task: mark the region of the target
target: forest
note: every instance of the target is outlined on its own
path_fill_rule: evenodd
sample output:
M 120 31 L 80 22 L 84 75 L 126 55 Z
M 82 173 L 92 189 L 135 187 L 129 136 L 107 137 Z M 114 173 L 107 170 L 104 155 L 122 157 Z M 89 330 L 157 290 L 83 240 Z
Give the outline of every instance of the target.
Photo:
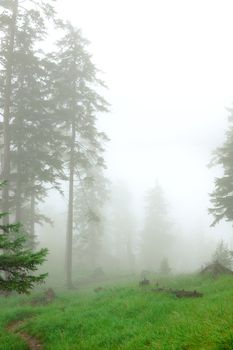
M 0 350 L 99 350 L 144 350 L 233 349 L 232 317 L 233 311 L 233 230 L 233 50 L 230 45 L 233 29 L 231 18 L 233 6 L 230 2 L 173 1 L 131 0 L 124 2 L 81 0 L 76 2 L 60 0 L 0 0 L 0 266 Z

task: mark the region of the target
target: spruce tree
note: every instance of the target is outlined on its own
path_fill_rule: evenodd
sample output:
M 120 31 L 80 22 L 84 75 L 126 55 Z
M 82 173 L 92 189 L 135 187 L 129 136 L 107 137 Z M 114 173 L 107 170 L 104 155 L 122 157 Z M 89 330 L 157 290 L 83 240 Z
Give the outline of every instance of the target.
M 137 233 L 136 222 L 136 218 L 134 214 L 132 209 L 133 207 L 132 198 L 127 186 L 124 183 L 120 182 L 112 186 L 111 191 L 109 208 L 109 212 L 107 216 L 107 225 L 106 229 L 110 243 L 108 249 L 117 264 L 117 268 L 124 269 L 129 271 L 134 272 L 135 268 L 135 245 L 132 243 L 135 242 L 135 237 Z
M 36 252 L 32 252 L 32 250 L 25 249 L 24 246 L 27 241 L 25 237 L 15 238 L 11 238 L 11 234 L 15 234 L 19 232 L 19 225 L 13 225 L 9 224 L 5 225 L 1 225 L 0 229 L 4 231 L 0 236 L 0 249 L 5 251 L 0 254 L 0 292 L 8 293 L 9 292 L 15 291 L 19 293 L 28 293 L 35 285 L 44 281 L 48 274 L 43 274 L 35 275 L 34 273 L 45 260 L 47 253 L 47 249 L 42 249 Z
M 43 39 L 45 28 L 43 24 L 43 20 L 36 11 L 32 10 L 21 18 L 21 29 L 16 37 L 16 56 L 17 60 L 14 71 L 17 82 L 13 88 L 14 106 L 12 114 L 12 123 L 11 127 L 12 133 L 12 183 L 15 178 L 15 189 L 14 200 L 17 222 L 22 220 L 33 240 L 35 223 L 39 223 L 50 220 L 39 213 L 36 207 L 39 202 L 43 201 L 47 194 L 49 188 L 54 188 L 59 189 L 59 179 L 64 179 L 63 170 L 63 161 L 60 153 L 61 149 L 60 145 L 61 141 L 60 134 L 56 127 L 56 120 L 54 116 L 54 107 L 50 98 L 51 94 L 51 83 L 49 79 L 49 74 L 51 62 L 42 56 L 42 52 L 35 51 L 35 43 L 39 40 Z
M 3 113 L 4 117 L 3 139 L 4 143 L 4 152 L 2 179 L 7 179 L 11 189 L 10 196 L 6 187 L 3 192 L 3 203 L 4 211 L 12 210 L 15 214 L 16 220 L 24 223 L 26 229 L 30 234 L 33 244 L 35 223 L 39 223 L 50 220 L 40 213 L 36 207 L 37 203 L 43 201 L 47 194 L 49 188 L 59 188 L 59 179 L 64 178 L 62 160 L 60 156 L 60 135 L 56 128 L 56 121 L 54 117 L 54 107 L 51 100 L 51 87 L 49 76 L 51 63 L 41 50 L 37 49 L 39 43 L 43 41 L 46 36 L 46 28 L 47 20 L 53 19 L 54 11 L 48 2 L 26 1 L 22 7 L 16 2 L 8 0 L 9 10 L 6 7 L 5 3 L 1 6 L 5 6 L 5 18 L 2 28 L 2 66 L 1 75 L 2 87 L 7 86 L 7 67 L 11 62 L 10 92 L 8 100 L 2 89 L 0 98 L 3 106 L 7 105 L 9 100 L 9 118 L 5 117 L 5 112 Z M 11 26 L 15 15 L 13 48 L 10 40 Z M 5 126 L 7 119 L 9 126 Z M 5 169 L 9 170 L 7 175 Z
M 164 258 L 163 257 L 169 254 L 169 250 L 172 244 L 171 223 L 168 217 L 167 208 L 167 204 L 161 187 L 157 184 L 156 186 L 148 191 L 145 199 L 146 201 L 145 214 L 144 225 L 142 233 L 142 258 L 145 269 L 151 269 L 155 270 L 159 268 L 160 261 Z
M 32 288 L 37 284 L 43 282 L 47 276 L 46 272 L 45 274 L 34 275 L 40 265 L 45 261 L 48 250 L 46 249 L 42 249 L 36 252 L 32 252 L 32 250 L 26 248 L 27 244 L 26 236 L 22 234 L 22 228 L 20 224 L 6 224 L 2 223 L 0 226 L 0 292 L 7 293 L 14 291 L 21 293 L 29 293 Z M 8 215 L 7 213 L 0 213 L 0 220 L 2 221 L 4 217 Z
M 213 215 L 214 219 L 211 226 L 215 226 L 219 221 L 224 220 L 231 222 L 233 221 L 233 109 L 228 109 L 229 113 L 229 126 L 224 144 L 215 151 L 213 161 L 212 159 L 211 166 L 215 165 L 220 166 L 223 170 L 223 175 L 215 178 L 215 187 L 212 193 L 210 194 L 212 206 L 209 210 L 209 213 Z
M 94 167 L 89 169 L 83 169 L 83 171 L 79 173 L 78 183 L 75 187 L 74 208 L 74 218 L 75 240 L 74 248 L 77 253 L 77 260 L 82 261 L 85 267 L 90 267 L 93 269 L 97 268 L 99 264 L 99 258 L 101 254 L 102 240 L 104 236 L 105 216 L 105 208 L 109 193 L 108 189 L 109 185 L 108 181 L 104 175 L 102 169 L 103 168 Z
M 1 72 L 1 77 L 3 78 L 1 86 L 2 86 L 1 91 L 2 98 L 1 99 L 1 105 L 3 120 L 3 135 L 2 133 L 3 141 L 3 148 L 4 146 L 3 155 L 2 170 L 1 177 L 3 181 L 8 181 L 8 182 L 3 190 L 2 202 L 3 208 L 2 206 L 3 212 L 7 212 L 9 209 L 9 190 L 10 164 L 10 136 L 9 132 L 10 122 L 10 118 L 12 99 L 11 92 L 12 94 L 12 82 L 13 60 L 14 49 L 16 28 L 17 27 L 18 5 L 18 0 L 6 0 L 0 4 L 1 8 L 3 12 L 1 19 L 0 25 L 1 35 L 1 56 L 0 61 L 2 69 Z M 3 220 L 4 220 L 4 224 L 8 225 L 8 218 L 6 215 Z
M 103 82 L 97 78 L 98 71 L 92 62 L 91 57 L 87 50 L 88 41 L 82 37 L 81 31 L 72 26 L 70 23 L 60 23 L 59 26 L 63 32 L 63 36 L 57 43 L 58 50 L 53 56 L 56 63 L 56 68 L 53 73 L 52 78 L 54 82 L 54 95 L 57 107 L 57 114 L 60 119 L 59 124 L 65 138 L 65 143 L 67 150 L 64 155 L 67 166 L 67 174 L 69 183 L 68 196 L 67 238 L 66 239 L 66 280 L 68 289 L 72 287 L 72 253 L 73 239 L 74 217 L 74 183 L 78 176 L 78 172 L 89 167 L 92 161 L 97 166 L 104 166 L 104 161 L 102 156 L 98 151 L 99 147 L 102 147 L 96 137 L 98 133 L 98 139 L 106 138 L 105 134 L 98 132 L 96 125 L 96 112 L 107 112 L 107 102 L 96 92 L 97 86 L 104 86 Z
M 159 269 L 160 274 L 165 275 L 169 275 L 171 272 L 171 270 L 168 259 L 167 258 L 163 258 L 161 261 L 160 266 L 160 271 Z

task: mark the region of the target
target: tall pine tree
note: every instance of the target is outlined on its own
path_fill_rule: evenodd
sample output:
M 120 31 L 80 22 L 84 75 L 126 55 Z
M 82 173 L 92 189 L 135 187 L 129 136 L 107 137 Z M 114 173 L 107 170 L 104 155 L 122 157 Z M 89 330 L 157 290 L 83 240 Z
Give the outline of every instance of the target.
M 109 211 L 107 219 L 106 235 L 110 242 L 108 249 L 110 254 L 115 262 L 117 269 L 125 270 L 133 272 L 135 269 L 135 243 L 137 240 L 137 223 L 136 216 L 133 211 L 133 204 L 132 200 L 131 195 L 126 184 L 120 182 L 113 185 L 111 189 L 111 193 L 109 207 Z
M 66 281 L 68 289 L 72 287 L 72 253 L 73 239 L 74 217 L 74 183 L 82 169 L 90 167 L 92 162 L 97 166 L 104 166 L 104 161 L 102 155 L 98 151 L 101 145 L 97 139 L 106 138 L 105 134 L 97 131 L 96 122 L 96 112 L 107 112 L 107 104 L 97 91 L 97 87 L 104 85 L 102 81 L 97 78 L 98 71 L 92 62 L 91 57 L 87 50 L 88 41 L 82 37 L 81 31 L 75 28 L 69 23 L 64 24 L 60 22 L 60 28 L 64 31 L 64 35 L 57 43 L 58 50 L 53 56 L 56 63 L 56 68 L 53 73 L 54 89 L 54 95 L 57 107 L 57 113 L 60 118 L 59 124 L 65 139 L 67 150 L 64 154 L 67 166 L 67 173 L 69 181 L 68 200 L 67 234 L 66 241 Z
M 74 248 L 77 253 L 77 259 L 82 262 L 84 267 L 94 269 L 98 267 L 102 248 L 102 239 L 104 238 L 105 218 L 105 209 L 109 194 L 109 183 L 105 176 L 101 167 L 93 167 L 91 168 L 82 169 L 79 173 L 77 186 L 75 186 L 74 209 L 74 227 L 76 235 L 76 243 Z
M 211 198 L 211 202 L 213 206 L 209 209 L 209 213 L 213 215 L 214 219 L 212 226 L 215 226 L 219 221 L 224 220 L 232 222 L 233 220 L 233 109 L 228 109 L 229 113 L 229 128 L 226 134 L 226 139 L 223 145 L 216 150 L 212 161 L 212 165 L 220 166 L 223 170 L 223 175 L 215 178 L 215 187 L 213 191 L 210 196 Z
M 9 1 L 10 10 L 5 10 L 10 26 L 5 19 L 2 31 L 2 72 L 1 76 L 3 85 L 7 91 L 7 66 L 11 63 L 10 91 L 9 98 L 2 92 L 0 97 L 3 105 L 9 105 L 9 114 L 4 113 L 4 126 L 3 130 L 4 140 L 4 152 L 2 178 L 7 179 L 11 189 L 10 197 L 8 188 L 4 189 L 3 198 L 4 211 L 13 210 L 17 221 L 22 221 L 30 235 L 33 243 L 34 238 L 35 224 L 48 219 L 37 211 L 36 207 L 37 203 L 43 200 L 47 194 L 49 188 L 59 188 L 58 179 L 63 178 L 62 161 L 59 153 L 60 135 L 56 128 L 56 121 L 54 117 L 54 107 L 51 102 L 51 85 L 48 78 L 51 64 L 41 50 L 37 49 L 39 42 L 43 41 L 46 36 L 46 23 L 48 19 L 52 19 L 54 14 L 53 8 L 46 2 L 36 2 L 26 1 L 23 7 L 19 6 L 17 2 Z M 11 27 L 14 18 L 14 31 L 13 48 L 10 39 Z
M 143 231 L 142 232 L 142 258 L 145 269 L 151 269 L 155 270 L 158 269 L 162 259 L 166 256 L 169 256 L 169 251 L 172 243 L 171 224 L 168 217 L 167 210 L 167 204 L 161 187 L 157 184 L 156 186 L 147 192 L 146 199 L 145 215 Z

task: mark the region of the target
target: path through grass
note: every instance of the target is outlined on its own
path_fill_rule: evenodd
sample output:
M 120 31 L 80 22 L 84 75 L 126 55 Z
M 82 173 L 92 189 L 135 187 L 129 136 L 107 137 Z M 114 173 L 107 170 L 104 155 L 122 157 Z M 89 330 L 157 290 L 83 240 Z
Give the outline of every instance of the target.
M 34 307 L 28 304 L 28 297 L 13 297 L 6 299 L 0 297 L 0 306 L 1 310 L 0 317 L 0 350 L 26 350 L 27 346 L 22 340 L 6 331 L 7 324 L 16 320 L 25 319 L 21 329 L 42 341 L 44 350 L 101 350 L 105 349 L 112 350 L 141 350 L 156 349 L 170 350 L 209 349 L 224 350 L 233 349 L 233 277 L 223 277 L 216 280 L 191 276 L 160 280 L 160 285 L 177 289 L 196 289 L 204 294 L 204 298 L 190 299 L 179 299 L 168 293 L 156 293 L 151 291 L 152 286 L 144 288 L 139 288 L 137 282 L 107 285 L 105 289 L 96 294 L 92 287 L 72 292 L 60 293 L 54 303 L 47 306 L 40 306 Z

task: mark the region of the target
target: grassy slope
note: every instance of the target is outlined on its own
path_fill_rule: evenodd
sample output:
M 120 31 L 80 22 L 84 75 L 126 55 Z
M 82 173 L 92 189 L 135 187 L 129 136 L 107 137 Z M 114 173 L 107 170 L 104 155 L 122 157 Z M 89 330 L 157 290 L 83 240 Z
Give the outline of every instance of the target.
M 139 288 L 135 282 L 107 286 L 105 290 L 98 293 L 93 293 L 93 287 L 70 293 L 60 293 L 54 303 L 45 307 L 34 307 L 24 304 L 26 297 L 0 298 L 0 350 L 23 350 L 28 348 L 16 336 L 8 334 L 4 329 L 7 324 L 17 319 L 28 319 L 22 327 L 31 334 L 41 339 L 45 350 L 95 350 L 104 349 L 115 350 L 175 349 L 179 350 L 198 349 L 217 349 L 222 350 L 233 349 L 233 277 L 225 277 L 215 280 L 190 276 L 161 281 L 162 285 L 173 288 L 196 289 L 204 293 L 204 297 L 199 299 L 178 299 L 171 295 L 163 293 L 153 293 L 150 288 Z

